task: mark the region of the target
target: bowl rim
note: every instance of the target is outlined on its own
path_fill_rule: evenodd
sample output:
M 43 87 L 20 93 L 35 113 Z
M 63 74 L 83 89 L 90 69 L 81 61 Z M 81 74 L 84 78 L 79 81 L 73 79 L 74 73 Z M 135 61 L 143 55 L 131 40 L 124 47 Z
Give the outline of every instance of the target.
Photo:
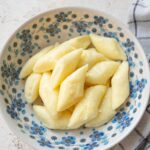
M 0 62 L 1 60 L 3 55 L 8 44 L 13 38 L 17 32 L 25 26 L 30 23 L 35 19 L 39 17 L 47 14 L 53 12 L 61 11 L 66 10 L 80 10 L 90 12 L 94 12 L 103 16 L 107 17 L 113 21 L 127 31 L 127 35 L 128 35 L 133 39 L 136 44 L 142 55 L 146 70 L 147 70 L 147 76 L 148 82 L 147 89 L 150 89 L 150 83 L 149 85 L 150 79 L 150 69 L 148 63 L 148 61 L 145 54 L 144 50 L 141 45 L 137 39 L 134 35 L 125 24 L 121 22 L 122 21 L 116 18 L 110 14 L 106 12 L 93 8 L 88 7 L 76 6 L 66 6 L 64 7 L 58 7 L 44 11 L 43 12 L 36 15 L 32 17 L 29 18 L 31 19 L 26 20 L 10 34 L 8 39 L 5 42 L 0 52 Z M 129 128 L 127 132 L 122 135 L 124 136 L 122 136 L 115 141 L 109 144 L 107 145 L 109 146 L 105 146 L 103 150 L 106 150 L 111 148 L 122 141 L 124 139 L 131 133 L 138 124 L 142 118 L 142 117 L 144 114 L 149 101 L 150 94 L 150 90 L 144 97 L 144 98 L 146 102 L 144 107 L 143 105 L 143 109 L 142 112 L 137 116 L 139 116 L 138 119 L 136 119 L 133 125 Z M 1 108 L 1 111 L 0 109 L 3 119 L 7 125 L 8 128 L 18 137 L 25 143 L 29 145 L 30 147 L 35 148 L 36 148 L 35 146 L 31 145 L 31 143 L 27 140 L 24 139 L 20 134 L 16 133 L 15 134 L 15 130 L 11 128 L 11 127 L 7 122 Z

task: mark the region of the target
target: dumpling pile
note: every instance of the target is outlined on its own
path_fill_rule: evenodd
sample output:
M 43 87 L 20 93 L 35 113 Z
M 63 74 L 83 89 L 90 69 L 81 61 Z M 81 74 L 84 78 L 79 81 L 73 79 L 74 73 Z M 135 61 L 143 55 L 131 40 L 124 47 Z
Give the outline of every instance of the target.
M 27 78 L 25 84 L 25 97 L 28 103 L 33 104 L 33 110 L 39 119 L 47 128 L 54 129 L 75 129 L 82 126 L 89 127 L 97 127 L 103 125 L 113 118 L 116 113 L 118 108 L 123 104 L 128 97 L 130 92 L 129 85 L 129 66 L 124 51 L 115 39 L 92 34 L 77 37 L 60 44 L 56 44 L 45 48 L 30 58 L 25 64 L 20 73 L 20 78 L 22 79 Z

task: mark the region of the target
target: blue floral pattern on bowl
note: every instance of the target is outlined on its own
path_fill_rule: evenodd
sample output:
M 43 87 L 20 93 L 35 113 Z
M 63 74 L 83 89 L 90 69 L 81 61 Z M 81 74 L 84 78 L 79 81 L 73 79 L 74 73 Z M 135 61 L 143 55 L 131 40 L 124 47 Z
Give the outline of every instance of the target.
M 45 13 L 33 19 L 19 29 L 15 33 L 6 45 L 4 53 L 2 55 L 0 66 L 1 81 L 0 84 L 0 96 L 2 103 L 1 107 L 6 108 L 3 112 L 6 119 L 10 124 L 13 124 L 12 130 L 19 132 L 19 135 L 23 136 L 28 143 L 41 150 L 42 148 L 49 149 L 69 149 L 77 150 L 81 149 L 86 150 L 99 149 L 103 149 L 109 146 L 113 141 L 117 141 L 120 135 L 128 131 L 135 119 L 136 119 L 141 108 L 145 107 L 146 104 L 143 104 L 142 100 L 148 86 L 148 78 L 146 74 L 145 63 L 137 45 L 133 39 L 126 32 L 126 30 L 119 26 L 109 17 L 95 11 L 84 11 L 81 9 L 71 9 L 67 8 Z M 43 124 L 33 115 L 32 107 L 27 104 L 24 97 L 24 81 L 18 78 L 21 68 L 28 59 L 42 48 L 47 46 L 56 42 L 61 42 L 79 35 L 89 34 L 93 33 L 104 36 L 115 38 L 121 45 L 124 49 L 126 53 L 130 67 L 130 97 L 118 112 L 113 119 L 102 127 L 90 129 L 84 127 L 78 130 L 64 131 L 60 131 L 50 130 L 43 126 Z

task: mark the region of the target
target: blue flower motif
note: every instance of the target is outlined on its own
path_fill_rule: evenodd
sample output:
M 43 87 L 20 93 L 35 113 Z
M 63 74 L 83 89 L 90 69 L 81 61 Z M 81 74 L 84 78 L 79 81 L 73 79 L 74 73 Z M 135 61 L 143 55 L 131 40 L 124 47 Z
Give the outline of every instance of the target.
M 25 109 L 25 104 L 22 100 L 21 98 L 17 99 L 15 98 L 12 103 L 12 106 L 16 108 L 18 112 L 19 111 L 21 111 L 24 107 Z
M 59 27 L 59 24 L 57 23 L 52 23 L 54 24 L 50 24 L 48 27 L 48 28 L 45 29 L 47 33 L 51 35 L 51 36 L 55 36 L 57 34 L 61 31 Z
M 21 45 L 22 50 L 21 55 L 23 56 L 27 53 L 31 54 L 32 53 L 32 49 L 34 49 L 34 44 L 33 46 L 29 40 L 28 44 L 27 42 L 25 43 L 24 41 Z
M 60 12 L 60 13 L 55 15 L 56 20 L 59 22 L 68 22 L 72 20 L 67 17 L 72 13 L 70 12 L 66 13 L 64 12 Z
M 9 95 L 9 96 L 11 100 L 11 104 L 7 106 L 7 110 L 8 114 L 12 117 L 10 118 L 17 119 L 18 121 L 19 117 L 18 115 L 20 114 L 20 112 L 24 110 L 25 106 L 26 103 L 22 101 L 22 99 L 15 96 Z
M 131 117 L 130 119 L 130 116 L 127 112 L 121 111 L 117 113 L 114 118 L 112 122 L 115 123 L 117 123 L 117 125 L 116 129 L 120 129 L 118 130 L 123 131 L 126 127 L 130 126 L 132 119 Z
M 29 29 L 24 29 L 21 33 L 23 34 L 20 35 L 20 39 L 21 39 L 25 42 L 30 42 L 32 38 L 32 35 Z
M 85 144 L 83 148 L 83 150 L 93 150 L 94 148 L 99 146 L 100 145 L 96 142 L 94 142 L 90 144 Z
M 93 134 L 90 135 L 90 137 L 92 140 L 93 141 L 100 141 L 102 136 L 104 136 L 104 133 L 103 132 L 95 131 L 94 130 Z
M 13 107 L 9 106 L 7 106 L 7 110 L 8 114 L 12 117 L 11 118 L 18 120 L 19 119 L 18 114 Z
M 134 51 L 134 42 L 127 38 L 125 42 L 124 41 L 123 46 L 127 49 L 127 53 L 131 53 L 129 52 Z
M 41 138 L 37 141 L 41 146 L 45 147 L 43 146 L 46 146 L 50 148 L 54 148 L 54 146 L 52 146 L 51 142 L 48 140 L 44 138 L 46 137 L 39 137 Z
M 109 143 L 108 142 L 107 136 L 102 132 L 98 131 L 94 131 L 89 137 L 91 138 L 91 141 L 96 142 L 94 141 L 99 141 L 105 144 Z
M 108 22 L 108 20 L 103 18 L 102 16 L 94 16 L 94 24 L 99 25 L 101 27 Z
M 33 121 L 32 122 L 32 126 L 30 128 L 30 133 L 36 135 L 44 135 L 45 131 L 46 133 L 46 128 L 42 127 L 44 126 L 39 125 Z
M 55 141 L 56 139 L 57 141 L 57 137 L 56 136 L 52 136 L 51 139 Z
M 135 67 L 135 63 L 133 61 L 132 57 L 129 56 L 128 59 L 129 66 L 134 68 Z
M 61 145 L 62 144 L 63 144 L 67 146 L 70 146 L 76 143 L 76 138 L 72 136 L 68 136 L 66 137 L 62 137 Z
M 5 80 L 6 83 L 10 85 L 17 84 L 18 84 L 19 76 L 19 75 L 21 68 L 20 67 L 16 67 L 15 64 L 11 63 L 12 64 L 7 64 L 6 61 L 3 61 L 3 65 L 1 66 L 2 76 Z
M 134 83 L 130 81 L 130 97 L 134 99 L 137 97 L 137 92 L 138 92 L 136 88 L 133 84 Z
M 134 99 L 137 97 L 139 91 L 139 93 L 142 93 L 143 89 L 144 89 L 146 84 L 147 84 L 147 80 L 142 78 L 143 79 L 137 80 L 136 79 L 134 83 L 133 81 L 131 82 L 130 80 L 130 97 Z
M 22 48 L 21 55 L 24 56 L 27 52 L 29 54 L 33 52 L 31 51 L 35 48 L 33 44 L 32 43 L 32 34 L 30 30 L 28 29 L 24 29 L 24 30 L 16 35 L 17 38 L 21 40 L 21 45 L 20 43 L 21 50 Z
M 81 33 L 82 32 L 86 32 L 86 28 L 88 27 L 88 23 L 84 21 L 75 21 L 74 23 L 73 21 L 73 26 L 76 28 L 77 32 Z
M 119 39 L 116 32 L 105 32 L 103 35 L 106 37 L 110 37 L 116 39 L 119 43 Z
M 136 80 L 136 83 L 137 91 L 139 91 L 141 94 L 143 90 L 144 89 L 147 82 L 147 80 L 146 79 L 142 79 L 140 80 Z

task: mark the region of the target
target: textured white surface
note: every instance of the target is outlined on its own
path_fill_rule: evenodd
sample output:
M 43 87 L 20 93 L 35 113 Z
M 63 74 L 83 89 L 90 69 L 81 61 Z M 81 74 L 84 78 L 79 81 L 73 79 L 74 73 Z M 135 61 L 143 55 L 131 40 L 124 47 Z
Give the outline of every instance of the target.
M 107 12 L 114 16 L 120 20 L 125 24 L 126 24 L 128 16 L 128 11 L 130 4 L 132 0 L 127 0 L 123 1 L 119 0 L 21 0 L 0 0 L 0 50 L 1 52 L 2 48 L 12 33 L 21 25 L 30 18 L 42 12 L 59 7 L 68 6 L 82 6 L 86 7 L 93 8 Z M 0 114 L 0 150 L 34 150 L 28 146 L 28 145 L 24 143 L 18 138 L 8 129 L 7 125 Z M 116 146 L 114 150 L 120 150 L 120 148 Z

